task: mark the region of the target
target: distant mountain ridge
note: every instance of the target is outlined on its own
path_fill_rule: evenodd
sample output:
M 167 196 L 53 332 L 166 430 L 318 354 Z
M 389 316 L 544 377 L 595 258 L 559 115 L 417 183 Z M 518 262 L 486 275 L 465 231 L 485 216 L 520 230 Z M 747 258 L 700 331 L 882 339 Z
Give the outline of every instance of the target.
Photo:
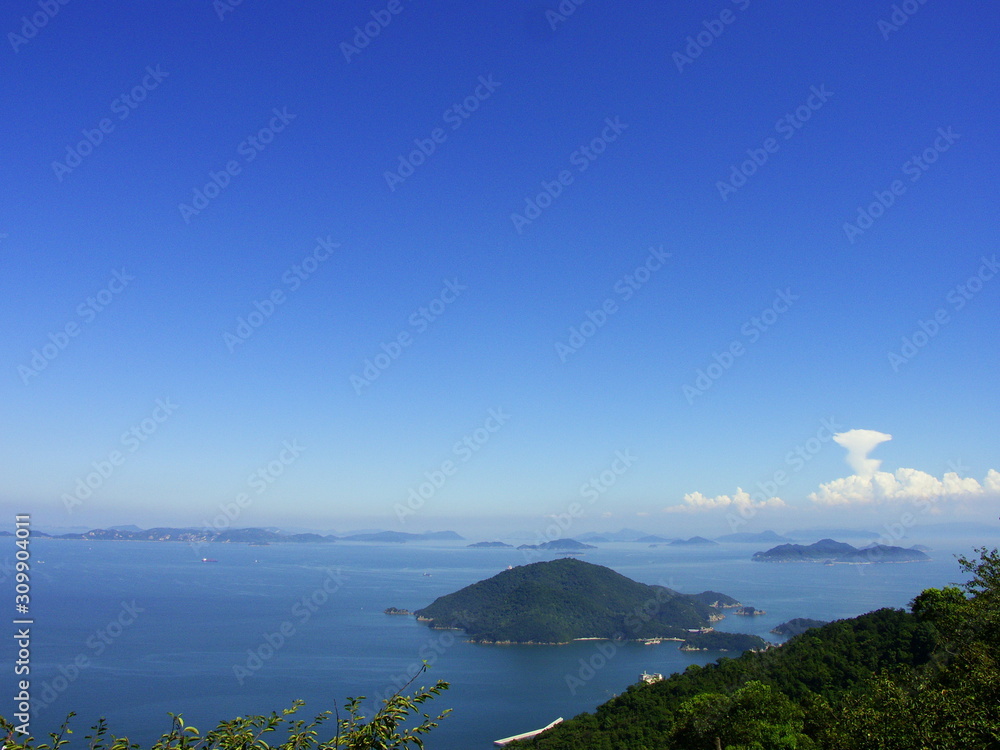
M 792 538 L 778 534 L 772 530 L 767 530 L 762 532 L 738 532 L 716 537 L 716 541 L 720 542 L 741 543 L 778 543 L 793 542 Z
M 586 542 L 594 541 L 592 537 L 599 537 L 608 542 L 633 542 L 647 535 L 648 532 L 627 528 L 623 528 L 616 532 L 586 532 L 576 536 L 580 540 Z
M 463 537 L 452 531 L 415 533 L 392 531 L 383 531 L 374 533 L 353 534 L 341 537 L 340 541 L 377 542 L 388 542 L 401 543 L 409 541 L 464 541 Z
M 190 527 L 157 527 L 144 530 L 134 526 L 119 526 L 106 529 L 94 529 L 86 532 L 52 535 L 50 538 L 68 540 L 149 541 L 173 541 L 201 543 L 248 543 L 259 544 L 282 543 L 330 543 L 340 541 L 373 542 L 441 541 L 460 541 L 464 538 L 453 531 L 414 533 L 388 531 L 339 537 L 308 532 L 288 534 L 277 530 L 252 527 L 219 531 L 210 529 Z M 48 537 L 44 532 L 32 531 L 32 535 Z

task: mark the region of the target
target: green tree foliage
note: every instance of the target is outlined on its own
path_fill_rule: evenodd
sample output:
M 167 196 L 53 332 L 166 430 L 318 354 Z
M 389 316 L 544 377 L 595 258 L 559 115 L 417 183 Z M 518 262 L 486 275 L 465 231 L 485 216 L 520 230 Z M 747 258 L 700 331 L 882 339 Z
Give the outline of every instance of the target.
M 869 690 L 847 698 L 844 703 L 839 731 L 831 733 L 831 747 L 852 748 L 862 741 L 872 748 L 917 750 L 925 748 L 1000 748 L 1000 664 L 997 657 L 1000 638 L 1000 554 L 980 547 L 978 560 L 961 557 L 958 562 L 973 577 L 961 588 L 927 589 L 910 604 L 916 617 L 933 625 L 939 640 L 931 662 L 924 670 L 883 674 L 872 682 Z
M 971 578 L 964 586 L 927 589 L 913 600 L 910 612 L 886 609 L 811 629 L 782 646 L 732 659 L 726 657 L 707 667 L 694 666 L 657 684 L 633 686 L 592 713 L 579 716 L 522 745 L 547 750 L 645 750 L 654 748 L 666 750 L 769 750 L 781 748 L 808 750 L 994 750 L 1000 745 L 1000 553 L 980 548 L 977 559 L 958 559 Z
M 451 711 L 447 708 L 437 716 L 419 712 L 422 705 L 448 688 L 448 683 L 440 680 L 431 688 L 418 688 L 413 694 L 404 694 L 412 680 L 384 702 L 382 708 L 368 720 L 361 712 L 364 696 L 348 699 L 343 716 L 338 712 L 324 711 L 310 721 L 293 718 L 305 702 L 297 700 L 279 714 L 248 716 L 221 722 L 216 728 L 203 735 L 196 728 L 185 725 L 181 716 L 171 714 L 171 729 L 151 746 L 151 750 L 400 750 L 408 748 L 424 749 L 423 738 Z M 0 728 L 6 734 L 4 750 L 59 750 L 70 744 L 72 712 L 58 731 L 50 734 L 50 741 L 39 743 L 32 737 L 17 733 L 10 722 L 0 716 Z M 102 718 L 86 737 L 86 750 L 140 750 L 140 746 L 125 737 L 110 736 L 106 722 Z M 332 717 L 333 725 L 328 729 L 324 726 Z M 415 724 L 407 728 L 412 713 Z M 328 738 L 321 740 L 321 731 Z
M 670 746 L 682 750 L 700 750 L 718 745 L 733 750 L 757 750 L 764 747 L 770 750 L 811 750 L 817 746 L 803 733 L 805 713 L 802 708 L 771 686 L 758 681 L 751 681 L 730 696 L 704 693 L 683 702 L 676 711 L 676 724 L 670 735 Z

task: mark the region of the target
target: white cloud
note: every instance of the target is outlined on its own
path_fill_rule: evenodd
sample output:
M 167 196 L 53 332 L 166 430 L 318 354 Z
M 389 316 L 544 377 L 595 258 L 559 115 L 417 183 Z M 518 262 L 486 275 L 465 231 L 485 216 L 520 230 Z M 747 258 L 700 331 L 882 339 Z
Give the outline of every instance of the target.
M 1000 498 L 1000 472 L 990 469 L 982 483 L 972 478 L 963 478 L 954 472 L 945 473 L 940 479 L 930 474 L 915 469 L 901 468 L 894 473 L 876 471 L 869 475 L 854 475 L 822 484 L 817 492 L 812 493 L 807 497 L 815 503 L 828 506 L 847 505 L 879 505 L 906 502 L 943 500 L 957 502 L 988 497 Z
M 832 439 L 846 449 L 848 453 L 846 460 L 856 474 L 864 477 L 877 473 L 881 465 L 881 460 L 867 458 L 868 454 L 881 443 L 892 439 L 891 435 L 873 430 L 859 429 L 854 429 L 844 432 L 835 434 Z
M 715 497 L 708 497 L 699 492 L 694 492 L 684 495 L 682 504 L 665 507 L 663 511 L 669 513 L 684 512 L 693 512 L 733 507 L 737 509 L 752 508 L 756 509 L 769 508 L 787 507 L 784 501 L 778 497 L 754 500 L 750 494 L 738 487 L 736 492 L 732 495 L 719 495 Z

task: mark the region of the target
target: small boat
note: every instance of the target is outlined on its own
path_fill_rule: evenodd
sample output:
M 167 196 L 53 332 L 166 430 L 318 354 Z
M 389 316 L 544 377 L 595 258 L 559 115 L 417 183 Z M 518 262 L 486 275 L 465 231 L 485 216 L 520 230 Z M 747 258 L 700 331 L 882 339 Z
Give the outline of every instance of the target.
M 201 561 L 203 563 L 217 563 L 218 561 L 217 559 L 207 558 L 202 558 Z

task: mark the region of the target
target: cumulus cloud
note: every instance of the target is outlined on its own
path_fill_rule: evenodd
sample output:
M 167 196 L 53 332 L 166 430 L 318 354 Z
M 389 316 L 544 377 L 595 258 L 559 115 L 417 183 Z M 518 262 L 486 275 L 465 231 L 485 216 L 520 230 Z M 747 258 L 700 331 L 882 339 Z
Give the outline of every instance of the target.
M 862 477 L 868 477 L 877 473 L 881 465 L 881 460 L 867 458 L 869 453 L 881 443 L 892 439 L 891 435 L 873 430 L 861 429 L 854 429 L 844 432 L 835 434 L 832 439 L 846 449 L 848 453 L 846 460 L 856 474 Z
M 684 512 L 694 512 L 726 508 L 744 509 L 749 508 L 757 509 L 787 507 L 785 502 L 780 497 L 763 498 L 761 494 L 757 493 L 753 496 L 738 487 L 736 492 L 732 495 L 720 495 L 713 497 L 708 497 L 699 492 L 694 492 L 684 495 L 682 504 L 665 507 L 663 511 L 669 513 Z
M 964 501 L 985 498 L 1000 498 L 1000 472 L 990 469 L 982 483 L 972 478 L 964 478 L 953 472 L 946 473 L 940 479 L 928 473 L 914 469 L 900 468 L 894 473 L 876 471 L 869 475 L 853 475 L 820 485 L 820 489 L 807 497 L 816 504 L 828 506 L 849 505 L 879 505 L 906 502 Z

